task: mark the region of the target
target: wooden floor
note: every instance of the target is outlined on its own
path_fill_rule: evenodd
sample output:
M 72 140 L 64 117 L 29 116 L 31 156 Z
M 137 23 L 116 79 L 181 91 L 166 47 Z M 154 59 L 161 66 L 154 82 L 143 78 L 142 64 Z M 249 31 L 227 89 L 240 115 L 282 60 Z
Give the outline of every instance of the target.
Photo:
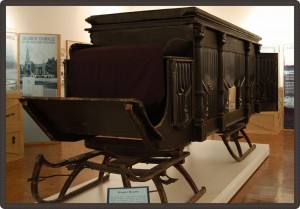
M 279 135 L 261 135 L 249 134 L 249 136 L 254 143 L 270 144 L 270 155 L 248 181 L 244 185 L 236 195 L 231 199 L 230 203 L 294 203 L 294 131 L 283 130 Z M 25 155 L 24 159 L 19 160 L 12 162 L 6 164 L 6 203 L 31 203 L 35 201 L 31 195 L 30 184 L 27 180 L 31 175 L 36 155 L 42 152 L 48 161 L 55 162 L 59 160 L 68 158 L 77 154 L 83 153 L 90 150 L 84 148 L 83 142 L 73 142 L 71 143 L 57 143 L 29 144 L 25 145 Z M 41 191 L 42 196 L 47 197 L 60 191 L 60 187 L 62 183 L 61 177 L 54 177 L 56 178 L 44 181 Z M 98 175 L 96 171 L 84 171 L 74 183 L 75 185 L 96 177 Z M 42 172 L 49 174 L 53 174 L 53 169 L 42 170 Z M 67 169 L 60 169 L 59 173 L 67 173 Z M 215 135 L 211 140 L 219 140 Z M 100 161 L 100 158 L 96 158 L 95 161 Z

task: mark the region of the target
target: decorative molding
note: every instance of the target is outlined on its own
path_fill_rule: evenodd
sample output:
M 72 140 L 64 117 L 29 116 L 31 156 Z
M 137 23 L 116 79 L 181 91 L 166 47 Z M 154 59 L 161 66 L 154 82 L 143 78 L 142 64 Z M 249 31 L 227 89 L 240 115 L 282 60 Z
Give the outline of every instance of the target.
M 246 30 L 224 20 L 206 12 L 196 7 L 185 7 L 187 8 L 169 9 L 164 9 L 152 11 L 142 11 L 130 12 L 122 14 L 114 14 L 94 15 L 86 19 L 86 22 L 92 25 L 92 27 L 84 30 L 91 32 L 96 31 L 107 30 L 136 28 L 137 26 L 146 28 L 149 27 L 158 27 L 163 25 L 178 24 L 200 24 L 217 31 L 221 31 L 229 35 L 243 39 L 251 42 L 258 43 L 262 38 Z M 159 22 L 159 20 L 164 19 L 163 23 Z

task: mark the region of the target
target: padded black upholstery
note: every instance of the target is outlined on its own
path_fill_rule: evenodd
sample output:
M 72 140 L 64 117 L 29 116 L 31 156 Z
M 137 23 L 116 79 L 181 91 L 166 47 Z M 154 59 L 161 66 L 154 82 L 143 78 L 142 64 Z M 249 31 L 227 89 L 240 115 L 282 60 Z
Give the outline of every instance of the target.
M 145 44 L 141 45 L 112 46 L 100 47 L 96 47 L 80 50 L 73 53 L 70 60 L 68 76 L 68 97 L 75 97 L 104 98 L 135 98 L 141 100 L 144 106 L 150 119 L 155 122 L 155 118 L 158 112 L 161 112 L 161 106 L 163 105 L 165 97 L 165 83 L 163 61 L 163 46 L 159 44 Z

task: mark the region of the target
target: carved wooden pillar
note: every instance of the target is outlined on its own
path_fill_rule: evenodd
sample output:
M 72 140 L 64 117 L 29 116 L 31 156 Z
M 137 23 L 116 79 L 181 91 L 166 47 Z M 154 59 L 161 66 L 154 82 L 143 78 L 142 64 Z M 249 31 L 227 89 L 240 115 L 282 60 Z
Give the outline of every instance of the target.
M 260 56 L 261 45 L 257 44 L 258 45 L 255 45 L 256 64 L 256 93 L 255 108 L 255 112 L 259 112 L 261 111 L 260 104 L 260 72 L 259 65 L 260 61 L 259 54 Z
M 223 53 L 223 49 L 224 45 L 226 42 L 226 33 L 220 33 L 218 39 L 218 82 L 217 84 L 218 88 L 218 98 L 219 96 L 218 103 L 218 114 L 220 125 L 220 131 L 224 131 L 225 129 L 225 122 L 224 124 L 225 116 L 224 118 L 225 110 L 225 104 L 224 97 L 225 91 L 224 76 Z
M 249 69 L 249 53 L 251 49 L 251 43 L 249 42 L 245 42 L 245 108 L 247 119 L 246 123 L 247 122 L 249 121 L 251 115 L 250 104 L 250 92 Z
M 205 28 L 203 25 L 199 24 L 195 24 L 194 27 L 194 44 L 195 76 L 195 87 L 194 110 L 194 119 L 195 127 L 196 141 L 201 140 L 199 141 L 205 140 L 206 136 L 204 124 L 204 108 L 205 108 L 203 103 L 204 97 L 204 92 L 205 94 L 202 84 L 202 80 L 203 76 L 201 70 L 201 42 L 204 37 L 205 32 Z

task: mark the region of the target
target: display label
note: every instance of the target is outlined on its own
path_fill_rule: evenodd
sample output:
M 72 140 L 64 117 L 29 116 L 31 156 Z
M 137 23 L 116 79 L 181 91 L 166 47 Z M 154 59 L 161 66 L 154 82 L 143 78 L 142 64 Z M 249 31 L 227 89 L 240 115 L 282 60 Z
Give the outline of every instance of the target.
M 129 188 L 108 188 L 107 203 L 148 203 L 150 202 L 149 197 L 149 187 L 131 187 Z

